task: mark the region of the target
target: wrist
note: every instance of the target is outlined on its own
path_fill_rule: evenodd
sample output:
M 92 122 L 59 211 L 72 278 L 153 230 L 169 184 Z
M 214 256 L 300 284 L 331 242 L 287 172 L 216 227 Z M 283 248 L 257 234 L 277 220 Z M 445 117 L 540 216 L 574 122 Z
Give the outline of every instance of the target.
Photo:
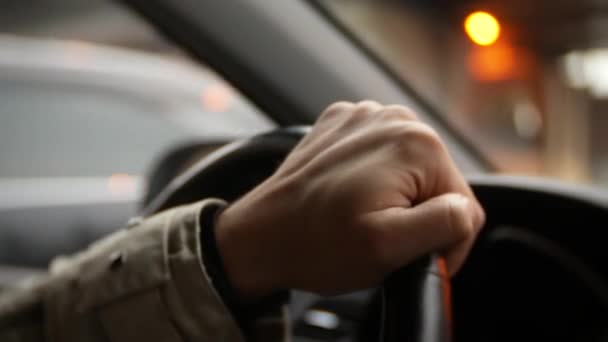
M 229 278 L 241 279 L 234 276 L 235 272 L 230 271 L 231 276 L 220 252 L 219 241 L 233 241 L 225 238 L 223 234 L 221 239 L 217 236 L 216 232 L 223 230 L 218 228 L 219 217 L 226 207 L 220 200 L 203 206 L 199 216 L 200 226 L 201 260 L 215 290 L 243 332 L 247 335 L 251 332 L 257 319 L 261 317 L 276 317 L 285 303 L 289 300 L 289 291 L 277 291 L 266 297 L 266 292 L 257 287 L 242 286 L 240 281 L 235 282 Z M 232 246 L 232 242 L 227 245 Z
M 252 221 L 244 222 L 240 220 L 235 208 L 230 206 L 216 217 L 215 226 L 216 244 L 224 265 L 224 272 L 236 293 L 244 303 L 251 303 L 274 293 L 280 289 L 275 280 L 274 270 L 269 264 L 272 258 L 267 257 L 267 253 L 271 248 L 262 239 L 263 235 L 255 227 Z

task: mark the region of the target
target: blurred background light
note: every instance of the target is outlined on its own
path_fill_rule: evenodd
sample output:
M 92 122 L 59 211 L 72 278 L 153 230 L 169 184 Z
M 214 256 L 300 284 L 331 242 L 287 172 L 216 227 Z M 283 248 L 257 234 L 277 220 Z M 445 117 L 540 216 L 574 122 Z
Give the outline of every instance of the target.
M 340 320 L 338 316 L 334 313 L 323 310 L 311 309 L 306 312 L 303 319 L 308 325 L 328 330 L 332 330 L 338 328 L 340 324 Z
M 578 89 L 588 89 L 592 96 L 599 99 L 608 98 L 608 48 L 598 48 L 596 49 L 574 51 L 570 52 L 563 57 L 562 64 L 568 84 L 573 88 Z
M 489 13 L 481 11 L 477 11 L 467 16 L 464 23 L 464 27 L 465 31 L 471 40 L 475 43 L 482 46 L 488 46 L 493 44 L 499 39 L 501 28 L 499 22 L 494 16 Z
M 513 49 L 508 46 L 494 46 L 481 49 L 475 49 L 471 51 L 468 57 L 468 66 L 471 73 L 475 79 L 482 81 L 496 81 L 508 79 L 511 79 L 517 71 Z
M 513 113 L 513 121 L 515 130 L 518 136 L 524 139 L 532 140 L 538 138 L 543 128 L 543 120 L 539 110 L 532 101 L 526 99 L 524 100 L 520 100 L 515 103 Z
M 108 179 L 107 187 L 110 193 L 114 195 L 122 195 L 134 193 L 137 189 L 137 184 L 138 182 L 137 177 L 128 174 L 119 173 L 111 175 Z

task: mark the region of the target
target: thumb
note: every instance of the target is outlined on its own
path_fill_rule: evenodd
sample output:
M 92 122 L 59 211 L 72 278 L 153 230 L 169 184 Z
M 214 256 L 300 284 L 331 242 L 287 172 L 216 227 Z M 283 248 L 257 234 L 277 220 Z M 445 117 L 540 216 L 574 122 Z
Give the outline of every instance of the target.
M 476 232 L 473 222 L 475 212 L 470 200 L 461 194 L 449 193 L 428 200 L 414 207 L 408 208 L 395 207 L 371 213 L 367 217 L 376 231 L 382 231 L 381 245 L 383 261 L 394 270 L 425 254 L 456 248 L 461 253 L 448 253 L 448 268 L 452 274 L 460 267 L 468 250 L 463 251 L 460 245 L 470 246 Z

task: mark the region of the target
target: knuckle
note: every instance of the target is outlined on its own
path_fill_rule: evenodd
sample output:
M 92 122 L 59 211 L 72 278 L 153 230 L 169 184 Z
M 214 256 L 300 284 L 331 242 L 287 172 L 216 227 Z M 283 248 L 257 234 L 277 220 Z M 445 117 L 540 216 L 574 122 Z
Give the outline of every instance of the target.
M 414 111 L 407 107 L 402 105 L 389 105 L 384 107 L 383 112 L 386 117 L 393 119 L 398 119 L 410 121 L 418 121 L 418 117 Z
M 421 147 L 426 151 L 438 151 L 444 148 L 442 140 L 436 131 L 426 124 L 419 122 L 410 122 L 412 121 L 402 124 L 400 128 L 396 130 L 397 140 L 400 146 L 410 149 L 413 145 L 417 148 Z
M 374 101 L 366 100 L 367 101 L 362 101 L 358 103 L 352 112 L 350 118 L 356 121 L 363 120 L 368 118 L 375 112 L 381 108 L 381 105 Z
M 378 102 L 371 100 L 364 100 L 357 103 L 357 108 L 361 110 L 368 111 L 374 111 L 379 109 L 382 107 Z
M 330 105 L 323 111 L 321 115 L 321 119 L 327 119 L 329 118 L 345 112 L 351 109 L 354 105 L 353 103 L 345 101 L 340 101 L 334 103 Z

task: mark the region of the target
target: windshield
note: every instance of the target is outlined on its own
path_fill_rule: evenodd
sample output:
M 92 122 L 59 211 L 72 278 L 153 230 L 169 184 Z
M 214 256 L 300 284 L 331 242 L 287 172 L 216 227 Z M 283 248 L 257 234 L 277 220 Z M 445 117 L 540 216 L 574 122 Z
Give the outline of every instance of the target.
M 151 27 L 127 8 L 108 0 L 49 0 L 45 1 L 11 1 L 0 5 L 0 128 L 0 184 L 4 187 L 18 179 L 47 179 L 92 179 L 125 174 L 137 176 L 145 174 L 164 153 L 182 145 L 196 143 L 213 144 L 252 135 L 273 127 L 260 112 L 210 69 L 192 62 L 168 41 L 159 36 Z
M 319 0 L 316 4 L 383 63 L 392 74 L 412 88 L 418 95 L 444 115 L 444 119 L 472 143 L 503 173 L 552 177 L 575 182 L 599 184 L 608 188 L 608 115 L 608 49 L 601 49 L 608 36 L 602 25 L 608 18 L 605 4 L 598 1 L 560 2 L 545 1 L 479 2 L 360 0 Z

